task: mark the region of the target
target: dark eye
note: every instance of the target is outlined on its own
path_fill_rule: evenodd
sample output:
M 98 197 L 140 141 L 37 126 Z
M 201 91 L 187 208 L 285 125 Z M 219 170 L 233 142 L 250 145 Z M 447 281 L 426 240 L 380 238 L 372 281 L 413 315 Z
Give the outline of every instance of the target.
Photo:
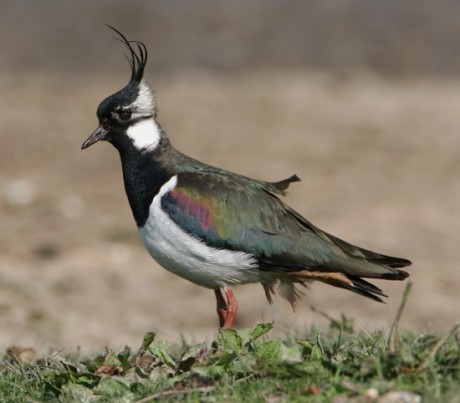
M 131 118 L 132 114 L 132 112 L 131 111 L 123 110 L 118 112 L 118 116 L 121 121 L 127 121 Z

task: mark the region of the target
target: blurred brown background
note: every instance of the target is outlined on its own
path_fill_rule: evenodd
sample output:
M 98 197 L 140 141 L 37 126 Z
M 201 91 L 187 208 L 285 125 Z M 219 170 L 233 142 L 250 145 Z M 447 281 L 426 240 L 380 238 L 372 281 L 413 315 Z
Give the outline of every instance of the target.
M 157 91 L 161 122 L 176 147 L 199 160 L 261 179 L 279 180 L 296 172 L 304 181 L 291 187 L 287 202 L 321 228 L 360 246 L 413 260 L 410 270 L 414 288 L 403 318 L 403 326 L 444 330 L 459 319 L 460 245 L 460 3 L 456 1 L 399 0 L 233 1 L 101 1 L 90 3 L 22 0 L 1 0 L 0 9 L 0 349 L 12 344 L 27 344 L 44 349 L 81 347 L 87 350 L 109 346 L 137 345 L 146 331 L 155 330 L 161 338 L 177 340 L 183 335 L 190 341 L 214 337 L 217 326 L 213 293 L 165 272 L 152 261 L 140 243 L 123 188 L 117 152 L 106 143 L 81 153 L 80 145 L 97 124 L 95 113 L 99 101 L 126 84 L 130 72 L 121 46 L 103 24 L 114 25 L 130 38 L 144 41 L 150 51 L 147 77 Z M 311 324 L 325 326 L 324 318 L 309 309 L 309 303 L 337 318 L 343 312 L 356 320 L 358 327 L 388 329 L 400 300 L 405 283 L 375 282 L 391 296 L 386 306 L 322 284 L 314 284 L 295 315 L 280 298 L 270 308 L 259 285 L 244 286 L 235 291 L 240 304 L 238 327 L 250 326 L 256 321 L 276 321 L 276 332 L 287 333 Z

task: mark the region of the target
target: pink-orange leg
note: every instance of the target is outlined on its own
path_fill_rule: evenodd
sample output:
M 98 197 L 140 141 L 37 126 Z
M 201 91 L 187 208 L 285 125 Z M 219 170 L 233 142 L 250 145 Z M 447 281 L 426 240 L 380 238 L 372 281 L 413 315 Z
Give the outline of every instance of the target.
M 224 298 L 220 289 L 214 290 L 216 296 L 217 306 L 217 311 L 219 318 L 219 323 L 220 327 L 225 328 L 231 328 L 233 324 L 238 308 L 238 304 L 231 289 L 223 288 L 227 298 L 227 302 Z

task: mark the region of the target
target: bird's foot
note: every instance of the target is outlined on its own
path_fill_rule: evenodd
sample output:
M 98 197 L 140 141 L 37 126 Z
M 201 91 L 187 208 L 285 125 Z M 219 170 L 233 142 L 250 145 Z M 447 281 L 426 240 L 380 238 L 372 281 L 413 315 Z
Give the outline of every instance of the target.
M 215 292 L 217 304 L 217 311 L 219 318 L 219 323 L 221 328 L 231 328 L 233 324 L 238 308 L 238 304 L 231 289 L 223 288 L 227 298 L 227 302 L 224 298 L 220 289 L 214 290 Z

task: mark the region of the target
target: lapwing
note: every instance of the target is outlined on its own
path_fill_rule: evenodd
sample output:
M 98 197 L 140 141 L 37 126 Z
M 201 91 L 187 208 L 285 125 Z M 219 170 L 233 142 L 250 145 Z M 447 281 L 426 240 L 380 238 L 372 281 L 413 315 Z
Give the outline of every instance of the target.
M 214 290 L 220 327 L 232 327 L 238 307 L 232 288 L 243 284 L 261 283 L 270 302 L 276 291 L 295 308 L 300 294 L 297 286 L 307 286 L 314 280 L 351 291 L 379 302 L 387 294 L 363 278 L 404 280 L 409 274 L 399 268 L 412 264 L 409 260 L 384 255 L 352 245 L 318 228 L 281 200 L 288 186 L 299 179 L 296 175 L 278 182 L 268 182 L 254 179 L 212 166 L 189 157 L 174 148 L 158 121 L 156 100 L 152 89 L 144 78 L 144 71 L 147 61 L 147 48 L 142 42 L 129 40 L 115 28 L 110 27 L 127 49 L 131 72 L 130 80 L 126 86 L 101 102 L 97 110 L 99 126 L 82 145 L 83 150 L 99 141 L 108 141 L 118 150 L 121 160 L 125 190 L 141 238 L 146 248 L 155 261 L 167 270 L 197 285 Z

